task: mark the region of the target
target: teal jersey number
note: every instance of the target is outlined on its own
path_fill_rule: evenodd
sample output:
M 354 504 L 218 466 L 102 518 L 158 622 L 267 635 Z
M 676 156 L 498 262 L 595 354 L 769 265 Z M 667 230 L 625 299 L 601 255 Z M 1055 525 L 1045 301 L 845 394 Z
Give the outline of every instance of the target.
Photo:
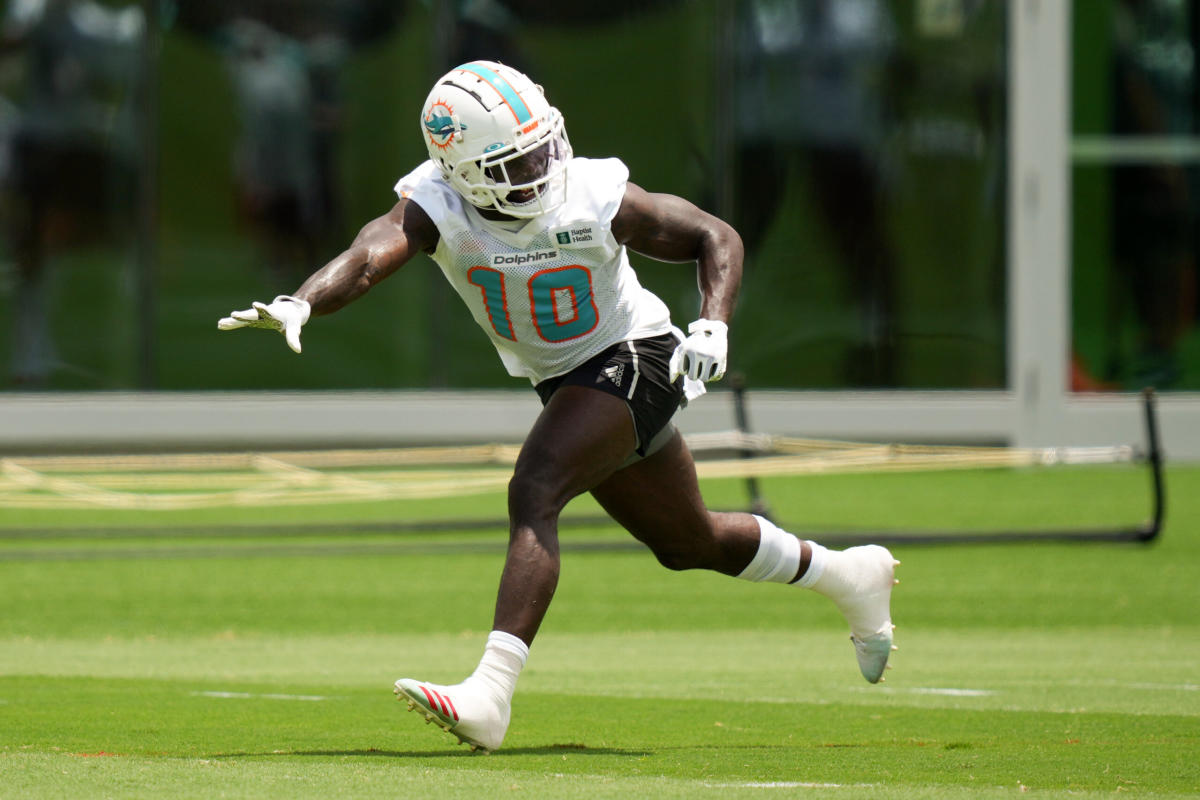
M 498 335 L 512 341 L 517 341 L 508 313 L 507 301 L 503 273 L 491 268 L 479 266 L 469 270 L 467 277 L 470 283 L 481 288 L 484 303 L 491 325 Z
M 583 266 L 574 265 L 549 269 L 536 273 L 528 281 L 531 315 L 535 328 L 542 339 L 549 342 L 562 342 L 587 334 L 597 326 L 599 319 L 593 293 L 590 271 Z M 517 341 L 510 317 L 503 273 L 492 268 L 479 266 L 469 269 L 467 277 L 471 284 L 480 287 L 485 308 L 491 325 L 498 335 L 511 341 Z
M 528 283 L 533 321 L 541 338 L 550 342 L 561 342 L 584 335 L 594 329 L 598 322 L 598 314 L 592 293 L 591 272 L 581 266 L 567 266 L 542 271 L 531 277 Z

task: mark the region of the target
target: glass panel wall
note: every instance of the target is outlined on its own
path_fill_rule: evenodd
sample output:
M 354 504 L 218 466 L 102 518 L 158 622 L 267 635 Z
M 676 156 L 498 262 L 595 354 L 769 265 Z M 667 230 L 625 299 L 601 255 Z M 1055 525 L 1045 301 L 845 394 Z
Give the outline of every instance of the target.
M 138 340 L 147 330 L 138 323 L 136 306 L 139 264 L 138 199 L 147 94 L 143 68 L 148 26 L 139 6 L 114 7 L 36 0 L 6 3 L 0 23 L 0 349 L 0 386 L 24 388 L 120 388 L 139 383 Z
M 1200 139 L 1196 115 L 1200 86 L 1196 81 L 1197 4 L 1189 0 L 1091 0 L 1076 6 L 1074 17 L 1073 199 L 1074 215 L 1072 291 L 1073 385 L 1074 390 L 1200 389 L 1200 328 L 1197 324 L 1197 222 L 1200 217 Z
M 992 388 L 1005 386 L 1006 4 L 998 0 L 612 0 L 601 3 L 248 0 L 175 1 L 7 0 L 0 68 L 0 320 L 0 389 L 173 389 L 513 387 L 490 346 L 430 260 L 420 257 L 350 307 L 306 326 L 304 355 L 294 356 L 275 335 L 216 332 L 216 318 L 291 290 L 348 242 L 363 223 L 391 208 L 395 181 L 427 156 L 416 124 L 431 80 L 458 62 L 486 56 L 528 71 L 565 115 L 576 155 L 623 158 L 635 184 L 680 195 L 736 224 L 747 244 L 746 274 L 732 338 L 732 366 L 761 388 Z M 666 299 L 681 326 L 697 315 L 695 269 L 633 257 L 643 283 Z
M 739 4 L 732 111 L 734 188 L 730 214 L 746 240 L 749 256 L 743 311 L 757 322 L 740 333 L 745 370 L 776 386 L 932 388 L 1001 387 L 1005 382 L 1005 311 L 1006 11 L 1003 3 L 755 0 Z

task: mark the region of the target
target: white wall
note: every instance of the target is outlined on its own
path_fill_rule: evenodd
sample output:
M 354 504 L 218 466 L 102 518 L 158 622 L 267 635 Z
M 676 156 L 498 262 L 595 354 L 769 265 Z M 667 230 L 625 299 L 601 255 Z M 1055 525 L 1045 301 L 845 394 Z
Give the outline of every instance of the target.
M 230 393 L 11 395 L 0 397 L 0 452 L 11 454 L 42 450 L 251 449 L 311 447 L 374 447 L 453 442 L 521 441 L 541 406 L 532 390 L 472 392 Z M 747 393 L 751 429 L 775 434 L 891 442 L 973 443 L 1047 446 L 1141 444 L 1144 436 L 1140 401 L 1137 395 L 1082 397 L 1065 403 L 1056 426 L 1037 438 L 1028 436 L 1022 417 L 1030 411 L 1014 392 L 930 392 L 814 393 L 765 391 Z M 1167 396 L 1159 400 L 1162 437 L 1168 458 L 1200 461 L 1200 398 Z M 731 393 L 716 389 L 676 417 L 681 429 L 688 433 L 731 429 L 736 426 Z

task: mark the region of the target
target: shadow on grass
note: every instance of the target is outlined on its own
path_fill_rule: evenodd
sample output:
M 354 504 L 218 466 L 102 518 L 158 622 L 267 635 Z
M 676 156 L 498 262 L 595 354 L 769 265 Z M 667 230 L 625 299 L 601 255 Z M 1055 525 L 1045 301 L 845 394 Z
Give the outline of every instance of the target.
M 570 753 L 588 756 L 610 756 L 645 757 L 655 754 L 648 750 L 596 747 L 572 743 L 547 745 L 538 747 L 520 747 L 506 748 L 487 754 L 470 751 L 464 745 L 458 748 L 432 751 L 408 751 L 384 750 L 375 748 L 351 750 L 331 750 L 252 752 L 222 753 L 205 756 L 206 758 L 219 759 L 272 757 L 370 757 L 393 758 L 465 758 L 487 756 L 491 758 L 501 758 L 506 756 L 559 755 Z

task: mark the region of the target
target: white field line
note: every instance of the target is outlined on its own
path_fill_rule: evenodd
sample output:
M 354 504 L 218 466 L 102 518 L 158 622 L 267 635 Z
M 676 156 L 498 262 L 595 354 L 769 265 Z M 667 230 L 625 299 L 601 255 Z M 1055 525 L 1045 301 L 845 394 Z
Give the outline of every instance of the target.
M 271 693 L 256 693 L 213 691 L 196 691 L 189 693 L 193 696 L 206 697 L 221 699 L 263 699 L 297 701 L 322 701 L 332 699 L 326 696 L 281 694 Z
M 856 691 L 880 692 L 894 694 L 907 694 L 961 697 L 991 697 L 1002 693 L 996 690 L 957 688 L 923 687 L 879 687 L 873 688 L 855 687 Z M 1069 684 L 1050 684 L 1048 685 L 1108 686 L 1119 689 L 1179 692 L 1189 692 L 1200 691 L 1200 684 L 1165 684 L 1138 682 L 1116 682 L 1084 683 L 1074 682 Z
M 990 697 L 1001 693 L 995 690 L 982 689 L 935 687 L 910 687 L 877 686 L 873 687 L 849 687 L 851 691 L 864 693 L 901 694 L 957 697 Z
M 793 789 L 851 789 L 872 788 L 880 786 L 880 784 L 868 783 L 857 783 L 845 784 L 821 782 L 781 781 L 773 781 L 769 782 L 705 782 L 699 785 L 709 788 Z
M 1125 690 L 1163 691 L 1168 692 L 1195 692 L 1200 691 L 1200 684 L 1187 682 L 1183 683 L 1163 683 L 1139 681 L 1123 681 L 1114 679 L 1104 680 L 1083 680 L 1078 679 L 1062 681 L 1032 680 L 1026 681 L 1004 681 L 1005 686 L 1030 687 L 1036 687 L 1103 688 Z

